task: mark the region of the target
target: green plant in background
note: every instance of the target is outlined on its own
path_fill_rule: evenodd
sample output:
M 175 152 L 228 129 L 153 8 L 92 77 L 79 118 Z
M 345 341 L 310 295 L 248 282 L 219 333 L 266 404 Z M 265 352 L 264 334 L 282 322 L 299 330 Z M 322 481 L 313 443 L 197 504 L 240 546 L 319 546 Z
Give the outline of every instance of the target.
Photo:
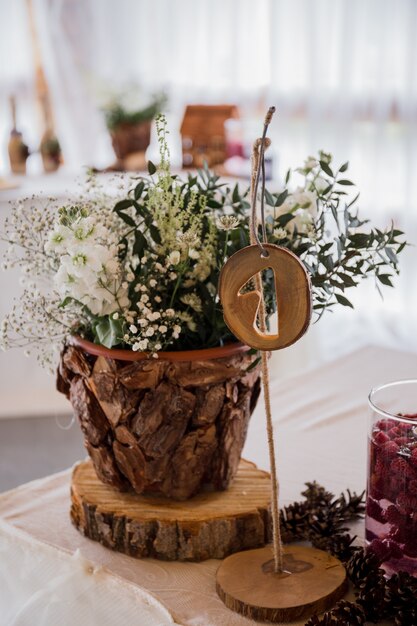
M 160 114 L 167 102 L 167 98 L 165 94 L 161 93 L 153 96 L 149 104 L 143 107 L 135 106 L 137 107 L 128 107 L 123 103 L 122 98 L 117 97 L 113 99 L 103 108 L 107 127 L 110 131 L 114 130 L 121 125 L 135 125 L 144 122 L 152 121 L 159 112 Z
M 24 271 L 25 294 L 2 324 L 3 346 L 37 344 L 49 349 L 54 341 L 59 346 L 70 333 L 77 333 L 102 345 L 149 352 L 155 357 L 160 350 L 178 350 L 207 348 L 235 340 L 224 322 L 218 295 L 219 274 L 226 258 L 249 243 L 249 191 L 223 182 L 205 167 L 183 179 L 171 173 L 166 137 L 167 133 L 165 117 L 159 115 L 156 122 L 160 151 L 160 165 L 149 164 L 149 176 L 132 179 L 129 191 L 117 200 L 99 190 L 95 179 L 91 179 L 89 191 L 73 206 L 49 206 L 41 210 L 20 204 L 7 222 L 4 237 L 10 244 L 5 266 L 20 265 Z M 346 176 L 347 163 L 335 169 L 331 155 L 320 152 L 317 158 L 309 157 L 300 169 L 287 173 L 284 189 L 266 195 L 268 242 L 287 247 L 303 261 L 311 275 L 314 311 L 318 320 L 325 310 L 337 305 L 352 306 L 346 294 L 368 276 L 378 284 L 392 286 L 392 276 L 398 273 L 398 255 L 406 245 L 402 232 L 393 227 L 383 230 L 369 227 L 368 220 L 359 217 L 356 207 L 358 194 L 351 197 L 349 191 L 353 184 Z M 265 293 L 269 316 L 275 309 L 273 277 L 271 272 L 265 276 Z M 300 179 L 295 189 L 290 186 L 295 175 Z

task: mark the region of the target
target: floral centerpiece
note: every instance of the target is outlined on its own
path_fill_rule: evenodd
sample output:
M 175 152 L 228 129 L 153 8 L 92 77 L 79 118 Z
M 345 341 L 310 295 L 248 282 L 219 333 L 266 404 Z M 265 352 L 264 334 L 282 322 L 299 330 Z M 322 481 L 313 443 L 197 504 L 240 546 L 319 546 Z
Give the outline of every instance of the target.
M 249 243 L 248 192 L 225 183 L 205 168 L 183 179 L 171 174 L 164 116 L 156 118 L 161 161 L 157 167 L 149 162 L 149 176 L 134 179 L 128 192 L 116 199 L 99 188 L 92 176 L 84 196 L 70 205 L 39 207 L 20 202 L 6 222 L 4 237 L 10 244 L 4 266 L 21 266 L 25 291 L 1 326 L 3 347 L 36 345 L 42 363 L 53 366 L 55 353 L 62 350 L 57 387 L 70 397 L 86 437 L 86 444 L 100 478 L 118 488 L 158 492 L 183 500 L 206 485 L 218 489 L 226 488 L 235 473 L 246 434 L 247 425 L 259 391 L 258 355 L 238 344 L 224 322 L 218 295 L 219 274 L 224 261 L 233 253 Z M 352 306 L 345 293 L 369 275 L 385 286 L 398 271 L 398 255 L 406 244 L 400 231 L 392 227 L 385 230 L 369 228 L 355 209 L 358 195 L 351 198 L 347 191 L 353 183 L 344 176 L 349 164 L 334 168 L 331 155 L 321 151 L 317 158 L 311 157 L 294 173 L 288 171 L 282 191 L 266 193 L 268 242 L 287 247 L 303 261 L 311 276 L 314 312 L 318 320 L 325 310 L 337 305 Z M 272 274 L 264 276 L 267 311 L 270 317 L 276 308 Z M 290 185 L 295 174 L 300 181 L 292 191 Z

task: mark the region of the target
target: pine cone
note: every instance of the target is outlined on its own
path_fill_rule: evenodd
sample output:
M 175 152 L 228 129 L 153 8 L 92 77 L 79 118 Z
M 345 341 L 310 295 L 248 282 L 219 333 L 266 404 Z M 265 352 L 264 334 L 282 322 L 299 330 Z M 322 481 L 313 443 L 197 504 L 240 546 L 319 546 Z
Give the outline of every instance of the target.
M 306 503 L 302 502 L 294 502 L 294 503 L 281 509 L 280 514 L 280 521 L 283 538 L 287 541 L 294 541 L 298 539 L 306 539 L 309 525 L 308 521 L 309 519 L 308 507 Z
M 352 626 L 362 626 L 365 622 L 365 613 L 363 609 L 360 605 L 344 600 L 340 600 L 337 604 L 334 609 L 330 612 L 334 618 L 338 619 L 340 621 L 336 623 Z
M 311 540 L 314 547 L 330 552 L 333 555 L 343 561 L 347 561 L 358 548 L 351 546 L 356 537 L 352 537 L 348 534 L 337 534 L 331 537 L 323 537 L 311 536 Z
M 346 626 L 346 623 L 340 621 L 332 616 L 330 612 L 326 612 L 320 619 L 317 615 L 312 616 L 304 626 Z
M 359 588 L 363 587 L 364 582 L 369 579 L 370 585 L 376 584 L 383 573 L 379 567 L 380 563 L 379 560 L 374 553 L 365 551 L 362 547 L 361 549 L 356 550 L 349 560 L 346 565 L 348 576 L 354 586 Z
M 413 608 L 409 611 L 405 609 L 397 612 L 394 618 L 394 622 L 395 626 L 417 626 L 417 612 L 416 608 Z
M 383 575 L 378 575 L 372 585 L 371 584 L 370 576 L 362 582 L 362 586 L 357 593 L 357 604 L 361 606 L 365 614 L 367 620 L 375 622 L 386 617 L 387 613 L 385 599 L 385 579 Z
M 365 622 L 365 615 L 363 609 L 356 604 L 342 599 L 332 610 L 327 612 L 320 618 L 315 615 L 311 617 L 309 621 L 304 626 L 362 626 Z
M 301 493 L 305 498 L 309 506 L 313 508 L 316 507 L 322 507 L 327 505 L 334 499 L 334 494 L 329 492 L 315 481 L 305 483 L 307 489 Z
M 394 574 L 385 584 L 385 602 L 387 610 L 390 614 L 396 615 L 402 612 L 407 613 L 412 611 L 417 612 L 417 579 L 406 572 L 399 572 L 398 574 Z M 410 625 L 415 622 L 410 622 L 406 623 Z

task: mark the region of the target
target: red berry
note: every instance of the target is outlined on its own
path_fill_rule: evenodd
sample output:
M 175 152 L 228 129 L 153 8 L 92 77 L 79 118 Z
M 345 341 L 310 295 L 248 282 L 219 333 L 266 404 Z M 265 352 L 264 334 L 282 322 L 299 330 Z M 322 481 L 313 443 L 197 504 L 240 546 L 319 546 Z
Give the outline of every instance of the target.
M 383 444 L 382 443 L 380 450 L 381 450 L 381 454 L 385 456 L 390 458 L 395 456 L 398 452 L 399 448 L 398 444 L 394 441 L 389 441 Z
M 369 496 L 368 496 L 366 504 L 366 514 L 374 519 L 379 522 L 384 522 L 383 512 L 379 504 L 376 500 Z
M 376 554 L 376 556 L 382 561 L 380 562 L 386 561 L 391 558 L 397 559 L 401 558 L 403 554 L 401 548 L 398 543 L 392 540 L 383 539 L 383 540 L 378 539 L 374 539 L 369 545 L 369 549 Z
M 414 469 L 410 465 L 406 459 L 400 457 L 393 460 L 390 466 L 390 470 L 400 477 L 403 478 L 409 478 L 411 479 L 416 477 L 416 473 Z
M 391 439 L 394 439 L 402 435 L 400 428 L 397 426 L 392 427 L 387 433 Z
M 382 431 L 378 431 L 374 436 L 373 438 L 374 442 L 378 445 L 381 445 L 391 440 L 387 433 Z
M 395 421 L 390 419 L 382 419 L 377 422 L 376 421 L 375 428 L 376 428 L 383 431 L 387 431 L 391 429 L 395 424 Z
M 397 496 L 396 503 L 400 512 L 403 514 L 408 514 L 412 513 L 417 512 L 417 497 L 403 493 L 402 493 Z
M 397 526 L 403 523 L 404 521 L 404 517 L 400 512 L 395 505 L 389 505 L 385 511 L 384 513 L 384 517 L 385 521 Z
M 417 447 L 413 449 L 411 453 L 410 462 L 412 465 L 417 467 Z
M 409 442 L 409 438 L 404 436 L 400 437 L 397 437 L 395 440 L 398 446 L 407 446 Z
M 388 534 L 389 539 L 391 539 L 398 543 L 403 544 L 406 542 L 408 535 L 407 530 L 403 527 L 399 527 L 393 526 L 390 530 Z

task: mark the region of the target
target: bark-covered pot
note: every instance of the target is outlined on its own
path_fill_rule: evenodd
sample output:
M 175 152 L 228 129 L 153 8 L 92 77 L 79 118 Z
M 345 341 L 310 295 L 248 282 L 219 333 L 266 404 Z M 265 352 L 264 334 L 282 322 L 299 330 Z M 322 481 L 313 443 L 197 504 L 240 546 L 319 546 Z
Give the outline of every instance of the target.
M 144 354 L 123 350 L 110 350 L 73 336 L 63 351 L 58 371 L 57 388 L 69 398 L 84 434 L 86 447 L 99 478 L 120 491 L 132 489 L 138 493 L 158 493 L 177 500 L 184 500 L 203 490 L 225 490 L 234 478 L 246 436 L 249 420 L 258 398 L 260 386 L 259 364 L 248 371 L 255 357 L 249 354 L 247 347 L 237 343 L 217 348 L 196 351 L 160 353 L 157 359 Z
M 125 123 L 119 124 L 116 128 L 111 131 L 111 136 L 113 148 L 118 159 L 121 160 L 125 159 L 129 155 L 138 152 L 145 152 L 149 146 L 151 135 L 151 121 L 146 121 L 135 124 Z

